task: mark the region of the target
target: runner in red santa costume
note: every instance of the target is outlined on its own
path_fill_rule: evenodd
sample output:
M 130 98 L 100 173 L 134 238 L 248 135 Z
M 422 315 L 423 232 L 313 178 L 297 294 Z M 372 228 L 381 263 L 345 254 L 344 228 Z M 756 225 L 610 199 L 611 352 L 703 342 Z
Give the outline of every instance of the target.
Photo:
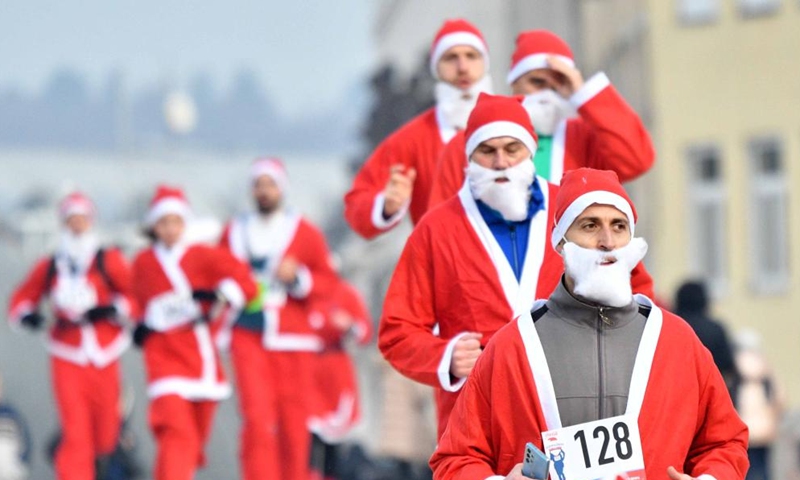
M 284 165 L 276 158 L 261 158 L 252 163 L 250 177 L 256 211 L 238 216 L 227 225 L 220 244 L 246 263 L 261 285 L 260 295 L 238 318 L 233 327 L 231 349 L 243 422 L 240 453 L 244 480 L 308 478 L 311 437 L 307 427 L 309 413 L 315 355 L 323 349 L 323 343 L 309 324 L 310 305 L 316 297 L 328 294 L 336 281 L 336 275 L 331 266 L 328 248 L 322 233 L 298 213 L 283 205 L 289 181 Z
M 534 157 L 537 174 L 558 185 L 564 172 L 581 167 L 615 170 L 623 182 L 630 181 L 648 171 L 653 165 L 655 154 L 651 139 L 638 115 L 627 103 L 612 85 L 605 73 L 598 73 L 585 81 L 576 66 L 571 49 L 561 38 L 546 30 L 533 30 L 519 34 L 507 79 L 514 95 L 525 95 L 524 105 L 530 116 L 539 138 L 537 151 Z M 463 153 L 464 139 L 460 133 L 445 147 L 434 174 L 429 204 L 432 207 L 456 194 L 464 181 L 464 169 L 467 163 Z
M 521 462 L 527 441 L 533 443 L 551 459 L 550 479 L 640 478 L 682 480 L 743 480 L 748 467 L 746 425 L 737 417 L 725 384 L 710 355 L 684 320 L 657 307 L 649 297 L 631 294 L 630 271 L 644 256 L 648 247 L 642 238 L 635 238 L 636 211 L 614 172 L 581 168 L 566 174 L 555 202 L 555 223 L 550 244 L 563 255 L 565 273 L 554 293 L 496 333 L 469 377 L 431 462 L 437 480 L 464 478 L 489 479 L 524 479 Z
M 188 242 L 184 236 L 187 220 L 191 213 L 189 204 L 182 190 L 166 186 L 158 186 L 146 217 L 146 224 L 154 239 L 153 245 L 138 254 L 133 265 L 134 291 L 143 311 L 142 319 L 134 333 L 134 341 L 143 348 L 150 401 L 149 423 L 157 444 L 154 474 L 155 480 L 192 480 L 197 469 L 205 465 L 204 446 L 208 438 L 218 401 L 229 396 L 231 392 L 212 339 L 212 323 L 216 323 L 220 305 L 228 304 L 233 309 L 241 308 L 249 300 L 256 297 L 257 287 L 245 265 L 222 249 Z
M 36 329 L 44 326 L 44 316 L 38 312 L 39 303 L 47 297 L 52 307 L 55 320 L 50 328 L 47 346 L 51 356 L 51 369 L 62 434 L 55 460 L 56 475 L 59 480 L 94 480 L 96 475 L 104 475 L 103 470 L 116 446 L 121 422 L 119 411 L 120 383 L 119 358 L 130 342 L 130 338 L 118 321 L 137 314 L 131 294 L 131 275 L 129 265 L 118 249 L 102 247 L 92 228 L 95 210 L 91 200 L 82 193 L 72 193 L 63 199 L 58 209 L 63 228 L 59 245 L 54 255 L 38 261 L 29 275 L 11 296 L 9 315 L 11 324 Z
M 488 49 L 481 33 L 477 28 L 465 20 L 447 20 L 435 36 L 430 52 L 430 69 L 437 81 L 435 94 L 436 106 L 424 112 L 404 125 L 381 143 L 362 167 L 345 197 L 345 218 L 354 230 L 366 239 L 372 238 L 392 228 L 409 212 L 413 223 L 417 223 L 426 211 L 436 163 L 445 144 L 455 135 L 456 131 L 465 128 L 468 116 L 476 101 L 479 93 L 492 90 L 488 71 Z
M 371 317 L 360 293 L 344 279 L 340 278 L 336 286 L 325 298 L 315 303 L 310 318 L 311 324 L 323 341 L 324 349 L 315 357 L 314 376 L 314 399 L 308 426 L 313 435 L 312 464 L 315 470 L 325 480 L 338 480 L 338 446 L 358 423 L 361 417 L 360 402 L 356 369 L 345 347 L 346 340 L 351 337 L 361 346 L 368 344 L 372 338 L 373 330 Z
M 563 270 L 563 262 L 547 241 L 552 228 L 554 198 L 558 187 L 537 176 L 531 159 L 537 148 L 537 136 L 519 99 L 481 94 L 467 124 L 465 152 L 470 161 L 467 171 L 468 180 L 456 196 L 430 211 L 409 237 L 386 294 L 379 332 L 379 346 L 386 359 L 401 373 L 413 379 L 436 387 L 439 436 L 444 431 L 450 410 L 480 351 L 494 332 L 520 314 L 529 311 L 535 299 L 545 298 L 553 291 Z M 641 265 L 634 276 L 635 290 L 652 293 L 652 280 Z M 438 323 L 439 335 L 432 333 Z

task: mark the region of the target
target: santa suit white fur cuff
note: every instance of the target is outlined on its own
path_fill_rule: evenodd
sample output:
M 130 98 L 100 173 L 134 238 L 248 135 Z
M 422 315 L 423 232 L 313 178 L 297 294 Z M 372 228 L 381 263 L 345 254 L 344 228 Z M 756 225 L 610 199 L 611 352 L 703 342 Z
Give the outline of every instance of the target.
M 380 192 L 375 198 L 371 215 L 373 226 L 381 230 L 385 230 L 397 224 L 404 216 L 408 209 L 410 202 L 406 202 L 396 213 L 387 219 L 383 218 L 383 211 L 385 204 L 385 196 L 383 192 Z
M 218 289 L 232 307 L 236 309 L 242 308 L 245 304 L 245 300 L 244 293 L 236 282 L 230 278 L 224 278 L 218 285 Z
M 569 100 L 570 104 L 576 109 L 578 109 L 597 95 L 606 88 L 610 86 L 610 81 L 604 72 L 599 72 L 586 81 L 580 89 L 573 93 Z
M 697 480 L 717 480 L 716 478 L 711 475 L 707 474 L 704 474 L 697 477 Z
M 488 477 L 484 480 L 503 480 L 507 477 L 504 476 L 498 475 L 492 475 L 494 476 Z
M 458 340 L 467 334 L 467 332 L 463 332 L 450 339 L 437 369 L 437 375 L 441 386 L 445 391 L 454 392 L 460 390 L 466 381 L 466 377 L 460 378 L 456 382 L 452 382 L 450 370 L 454 348 Z

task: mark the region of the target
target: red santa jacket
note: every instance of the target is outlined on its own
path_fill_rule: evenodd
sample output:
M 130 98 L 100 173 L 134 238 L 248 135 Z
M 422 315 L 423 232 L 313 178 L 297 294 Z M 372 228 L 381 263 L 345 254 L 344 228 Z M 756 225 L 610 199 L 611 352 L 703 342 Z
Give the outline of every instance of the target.
M 527 250 L 520 283 L 516 278 L 508 261 L 482 217 L 467 186 L 463 187 L 456 196 L 430 211 L 414 230 L 408 240 L 395 270 L 385 298 L 378 336 L 379 348 L 389 363 L 402 374 L 419 382 L 438 387 L 436 391 L 439 434 L 443 433 L 451 408 L 465 379 L 452 379 L 449 372 L 452 351 L 458 338 L 465 332 L 478 332 L 483 335 L 481 342 L 484 346 L 494 333 L 518 315 L 530 310 L 536 298 L 547 298 L 556 286 L 563 272 L 563 260 L 552 247 L 549 239 L 553 226 L 555 197 L 559 187 L 539 179 L 543 187 L 545 210 L 532 217 Z M 632 283 L 634 291 L 652 295 L 652 279 L 641 264 L 633 270 Z M 432 333 L 438 325 L 438 336 Z
M 694 477 L 709 475 L 717 479 L 743 479 L 748 465 L 746 427 L 735 412 L 725 385 L 710 355 L 687 324 L 677 316 L 654 307 L 648 317 L 648 323 L 660 317 L 661 325 L 638 419 L 647 478 L 667 478 L 666 471 L 669 465 Z M 541 403 L 529 353 L 531 333 L 535 328 L 530 315 L 524 315 L 495 334 L 476 364 L 451 415 L 451 421 L 431 460 L 435 480 L 471 478 L 503 478 L 522 458 L 526 442 L 532 442 L 542 449 L 542 432 L 548 430 L 546 416 Z M 653 304 L 647 298 L 642 303 Z
M 143 346 L 148 382 L 148 395 L 153 398 L 169 394 L 176 394 L 188 399 L 221 399 L 230 394 L 230 388 L 226 381 L 208 322 L 201 320 L 212 306 L 192 300 L 192 292 L 200 290 L 219 290 L 234 308 L 240 308 L 256 295 L 257 287 L 246 266 L 222 249 L 200 245 L 177 245 L 169 250 L 158 244 L 137 254 L 133 264 L 134 291 L 143 311 L 142 321 L 155 332 L 148 337 Z
M 551 154 L 551 182 L 558 184 L 565 171 L 583 167 L 616 171 L 622 182 L 631 181 L 651 168 L 654 162 L 655 154 L 651 139 L 639 117 L 609 82 L 605 75 L 598 75 L 589 80 L 577 96 L 579 117 L 562 121 L 554 133 Z M 463 132 L 459 132 L 445 147 L 434 171 L 428 206 L 430 208 L 455 195 L 464 183 L 467 160 L 465 154 L 465 141 Z
M 322 341 L 309 324 L 310 304 L 316 297 L 326 295 L 338 281 L 331 264 L 329 251 L 323 233 L 299 214 L 289 211 L 281 211 L 269 233 L 269 241 L 276 245 L 270 258 L 259 259 L 266 262 L 266 271 L 252 271 L 264 287 L 262 303 L 264 321 L 258 326 L 262 331 L 264 347 L 271 350 L 286 351 L 319 351 L 323 348 Z M 248 237 L 247 222 L 253 219 L 251 214 L 237 217 L 227 224 L 222 235 L 220 245 L 243 262 L 253 264 L 250 245 L 261 240 Z M 294 290 L 288 291 L 273 278 L 274 271 L 284 258 L 292 258 L 300 264 L 300 270 L 298 274 L 299 284 Z
M 308 422 L 310 430 L 329 443 L 340 442 L 360 420 L 360 402 L 356 370 L 350 357 L 343 344 L 346 336 L 351 334 L 359 345 L 366 345 L 371 340 L 373 332 L 372 321 L 361 294 L 351 285 L 341 279 L 325 299 L 315 302 L 310 317 L 310 322 L 317 331 L 325 346 L 324 350 L 315 357 L 314 376 L 315 389 L 313 393 L 311 415 Z M 349 331 L 343 331 L 334 324 L 333 318 L 338 312 L 350 316 L 354 322 Z
M 436 163 L 444 147 L 443 134 L 437 119 L 435 108 L 431 108 L 404 125 L 381 143 L 361 168 L 354 180 L 352 188 L 345 196 L 345 218 L 352 228 L 362 237 L 370 239 L 395 226 L 402 218 L 404 210 L 387 220 L 382 217 L 382 194 L 388 180 L 391 166 L 399 164 L 416 169 L 416 177 L 408 210 L 415 225 L 427 210 L 429 192 Z
M 31 272 L 12 294 L 9 307 L 9 318 L 12 325 L 18 325 L 21 318 L 34 311 L 45 296 L 49 297 L 56 320 L 49 332 L 48 351 L 54 356 L 79 365 L 93 364 L 98 367 L 106 366 L 117 359 L 129 345 L 130 339 L 127 333 L 118 323 L 107 321 L 90 323 L 81 318 L 84 312 L 98 306 L 114 306 L 121 317 L 137 317 L 138 310 L 132 296 L 131 273 L 127 262 L 118 249 L 102 249 L 103 274 L 99 267 L 97 254 L 86 271 L 77 275 L 71 275 L 67 266 L 53 257 L 48 257 L 37 262 Z

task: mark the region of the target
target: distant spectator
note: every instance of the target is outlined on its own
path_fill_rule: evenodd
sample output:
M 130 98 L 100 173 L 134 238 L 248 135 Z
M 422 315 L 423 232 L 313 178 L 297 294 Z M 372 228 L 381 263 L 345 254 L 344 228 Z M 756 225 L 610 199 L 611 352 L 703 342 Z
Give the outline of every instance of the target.
M 26 424 L 17 410 L 3 400 L 3 391 L 2 378 L 0 375 L 0 480 L 23 480 L 28 478 L 31 445 L 30 438 Z
M 675 297 L 674 312 L 688 322 L 706 348 L 710 350 L 714 361 L 723 376 L 728 389 L 732 392 L 738 382 L 738 374 L 729 337 L 724 325 L 710 317 L 708 310 L 709 302 L 705 284 L 700 281 L 686 281 L 678 289 Z M 735 397 L 732 395 L 735 404 Z
M 775 378 L 763 352 L 760 335 L 752 329 L 743 329 L 735 335 L 735 361 L 741 378 L 737 389 L 735 402 L 740 415 L 749 428 L 749 440 L 748 455 L 751 465 L 745 480 L 770 480 L 770 455 L 773 444 L 777 437 L 784 406 L 783 393 Z

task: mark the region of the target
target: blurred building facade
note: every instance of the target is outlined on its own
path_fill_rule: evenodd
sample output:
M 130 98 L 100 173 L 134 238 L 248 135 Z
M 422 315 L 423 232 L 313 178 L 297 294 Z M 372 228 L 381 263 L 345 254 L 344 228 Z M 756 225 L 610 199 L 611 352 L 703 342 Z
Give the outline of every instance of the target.
M 652 246 L 648 265 L 655 276 L 657 292 L 667 299 L 687 276 L 707 280 L 715 300 L 715 313 L 734 328 L 753 327 L 763 335 L 769 358 L 787 385 L 791 405 L 800 405 L 800 379 L 795 370 L 800 343 L 800 327 L 791 313 L 800 307 L 800 288 L 794 273 L 800 271 L 800 230 L 795 220 L 800 212 L 800 198 L 791 191 L 800 186 L 800 114 L 795 80 L 800 73 L 800 58 L 795 50 L 800 43 L 800 3 L 782 0 L 617 0 L 582 3 L 585 60 L 589 70 L 602 68 L 644 118 L 650 129 L 659 155 L 654 169 L 631 187 L 643 216 L 642 231 Z
M 662 301 L 671 298 L 675 288 L 688 276 L 708 281 L 715 300 L 715 314 L 734 327 L 750 326 L 762 333 L 769 357 L 787 388 L 790 405 L 800 405 L 800 381 L 795 367 L 800 346 L 800 324 L 792 319 L 800 306 L 800 286 L 795 275 L 800 269 L 800 225 L 800 197 L 791 193 L 800 183 L 800 113 L 796 80 L 800 74 L 800 3 L 793 0 L 576 0 L 561 2 L 502 0 L 492 2 L 468 1 L 413 2 L 405 0 L 385 0 L 375 27 L 379 63 L 391 64 L 410 76 L 426 53 L 436 29 L 445 18 L 464 17 L 474 22 L 484 33 L 491 53 L 491 69 L 497 93 L 508 92 L 504 80 L 518 31 L 544 27 L 561 35 L 572 47 L 585 78 L 602 69 L 640 115 L 653 136 L 658 154 L 655 169 L 628 186 L 643 220 L 636 230 L 651 243 L 647 263 L 656 280 L 656 291 Z

